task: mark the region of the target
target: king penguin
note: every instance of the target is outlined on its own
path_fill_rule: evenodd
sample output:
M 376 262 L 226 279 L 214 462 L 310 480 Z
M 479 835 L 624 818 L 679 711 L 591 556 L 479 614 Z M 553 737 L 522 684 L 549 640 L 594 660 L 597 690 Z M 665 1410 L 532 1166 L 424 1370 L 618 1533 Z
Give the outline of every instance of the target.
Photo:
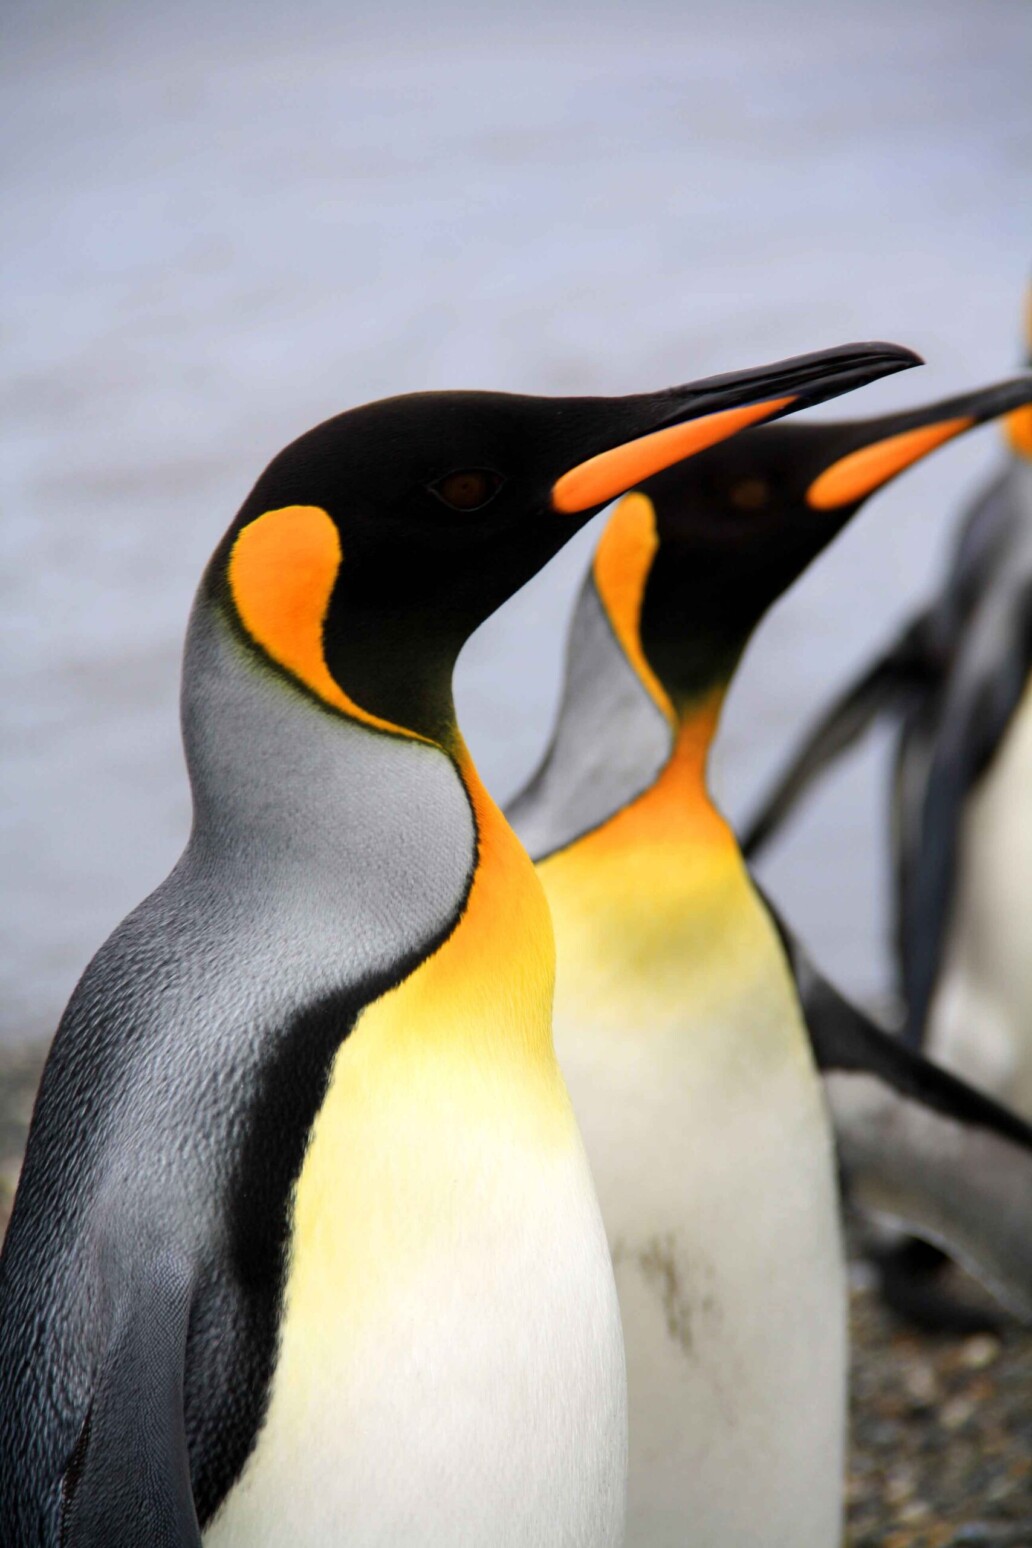
M 762 801 L 743 838 L 747 854 L 757 855 L 817 779 L 880 718 L 897 727 L 891 797 L 894 950 L 905 1040 L 1032 1119 L 1032 975 L 1024 922 L 1032 906 L 1027 879 L 1032 872 L 1032 689 L 1032 406 L 1019 406 L 1006 416 L 1007 463 L 965 516 L 953 559 L 941 589 L 818 718 Z M 918 1243 L 884 1255 L 882 1288 L 897 1310 L 933 1327 L 967 1328 L 985 1322 L 985 1313 L 941 1296 L 934 1285 L 941 1260 Z M 1032 369 L 1032 286 L 1027 297 L 1026 364 Z
M 553 937 L 546 902 L 529 860 L 480 783 L 454 720 L 450 675 L 463 640 L 604 504 L 645 476 L 733 431 L 917 362 L 907 350 L 855 346 L 627 399 L 551 399 L 479 393 L 414 394 L 351 410 L 304 435 L 269 464 L 214 554 L 197 595 L 185 646 L 182 718 L 194 803 L 193 832 L 179 865 L 101 948 L 72 996 L 45 1068 L 0 1269 L 0 1538 L 8 1548 L 226 1548 L 436 1547 L 441 1548 L 614 1548 L 623 1535 L 625 1380 L 617 1303 L 597 1200 L 552 1044 Z
M 542 765 L 507 813 L 536 862 L 554 916 L 558 956 L 555 1038 L 593 1168 L 613 1255 L 627 1348 L 630 1432 L 628 1542 L 644 1548 L 830 1548 L 840 1541 L 846 1381 L 844 1273 L 832 1138 L 818 1072 L 785 945 L 707 788 L 707 758 L 730 677 L 760 616 L 880 485 L 948 437 L 1032 395 L 1023 381 L 878 421 L 761 428 L 650 480 L 622 501 L 604 533 L 574 614 L 559 721 Z M 1028 1132 L 1002 1116 L 999 1143 L 1023 1153 L 1025 1184 L 1032 1180 Z M 849 1049 L 826 1038 L 827 1063 L 845 1071 L 856 1066 L 857 1040 Z M 1032 1271 L 1028 1250 L 1010 1240 L 1019 1279 Z M 921 1100 L 921 1080 L 894 1077 Z
M 1032 913 L 1032 691 L 1032 406 L 1018 406 L 1006 417 L 1009 461 L 967 515 L 943 589 L 819 719 L 758 811 L 747 834 L 748 852 L 757 854 L 817 776 L 883 714 L 898 720 L 892 828 L 895 865 L 895 940 L 907 1040 L 1032 1117 L 1032 966 L 1025 923 Z M 1032 292 L 1029 288 L 1026 362 L 1032 370 Z

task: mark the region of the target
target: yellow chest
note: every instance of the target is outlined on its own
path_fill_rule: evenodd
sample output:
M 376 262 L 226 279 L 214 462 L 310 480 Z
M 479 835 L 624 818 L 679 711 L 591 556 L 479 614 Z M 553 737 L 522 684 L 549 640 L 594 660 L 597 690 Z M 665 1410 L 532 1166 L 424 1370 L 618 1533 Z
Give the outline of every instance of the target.
M 338 1054 L 326 1099 L 315 1125 L 296 1193 L 286 1318 L 325 1337 L 326 1325 L 346 1319 L 352 1330 L 369 1305 L 382 1305 L 385 1279 L 393 1284 L 431 1256 L 446 1254 L 469 1230 L 472 1210 L 503 1204 L 517 1153 L 536 1158 L 570 1143 L 574 1133 L 569 1104 L 554 1055 L 551 1023 L 555 947 L 547 905 L 528 858 L 486 793 L 477 784 L 473 790 L 479 835 L 478 863 L 464 913 L 449 938 L 401 984 L 367 1008 Z
M 764 1008 L 802 1033 L 795 991 L 773 925 L 754 892 L 731 829 L 705 796 L 697 748 L 681 748 L 652 789 L 593 833 L 538 865 L 552 913 L 559 951 L 556 1016 L 558 1026 L 574 1020 L 620 1036 L 620 1029 L 648 1027 L 650 1033 L 698 1028 L 715 1020 L 745 1020 Z

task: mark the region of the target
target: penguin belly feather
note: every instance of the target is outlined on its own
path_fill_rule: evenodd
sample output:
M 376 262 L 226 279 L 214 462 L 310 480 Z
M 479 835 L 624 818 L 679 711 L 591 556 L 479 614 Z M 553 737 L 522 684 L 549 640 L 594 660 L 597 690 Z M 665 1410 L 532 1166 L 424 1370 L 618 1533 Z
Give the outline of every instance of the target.
M 840 1540 L 846 1381 L 845 1292 L 833 1152 L 828 1119 L 795 991 L 773 929 L 733 851 L 717 831 L 690 852 L 623 849 L 590 839 L 541 864 L 559 943 L 556 1020 L 557 1048 L 593 1168 L 614 1260 L 627 1351 L 630 1443 L 628 1543 L 649 1548 L 828 1548 Z
M 1032 1116 L 1032 952 L 1029 948 L 1029 923 L 1032 918 L 1032 688 L 1028 687 L 990 766 L 970 796 L 962 822 L 958 886 L 942 978 L 932 1008 L 928 1047 L 930 1056 L 1027 1116 Z

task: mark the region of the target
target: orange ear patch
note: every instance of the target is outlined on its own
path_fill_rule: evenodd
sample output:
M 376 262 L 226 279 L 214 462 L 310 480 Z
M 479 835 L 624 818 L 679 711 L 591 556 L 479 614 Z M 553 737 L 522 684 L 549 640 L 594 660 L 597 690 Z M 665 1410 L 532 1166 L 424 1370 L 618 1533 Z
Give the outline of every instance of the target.
M 676 714 L 659 680 L 648 663 L 641 645 L 639 623 L 646 582 L 659 544 L 653 504 L 644 494 L 632 493 L 621 501 L 606 527 L 596 551 L 593 568 L 595 584 L 611 625 L 622 648 L 653 700 L 672 724 L 676 723 Z
M 233 544 L 226 572 L 235 608 L 245 630 L 269 657 L 330 706 L 369 725 L 396 732 L 404 729 L 363 710 L 342 691 L 330 672 L 323 653 L 323 626 L 343 557 L 337 527 L 326 511 L 318 507 L 296 505 L 268 511 L 242 529 Z
M 811 485 L 806 494 L 807 503 L 814 509 L 825 510 L 859 501 L 940 445 L 970 427 L 975 421 L 968 416 L 913 429 L 860 448 L 831 465 Z
M 1006 416 L 1004 421 L 1008 439 L 1013 450 L 1019 455 L 1032 460 L 1032 405 L 1027 405 Z
M 753 424 L 766 419 L 795 401 L 792 396 L 730 409 L 670 426 L 604 452 L 576 466 L 558 479 L 552 490 L 552 502 L 555 509 L 563 514 L 573 514 L 607 502 L 650 477 L 718 443 Z

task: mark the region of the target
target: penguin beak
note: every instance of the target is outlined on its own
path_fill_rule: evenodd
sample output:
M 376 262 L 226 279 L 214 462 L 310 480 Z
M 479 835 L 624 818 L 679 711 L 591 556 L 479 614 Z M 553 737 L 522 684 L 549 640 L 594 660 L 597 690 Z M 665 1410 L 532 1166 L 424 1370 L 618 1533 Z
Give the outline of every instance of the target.
M 824 511 L 858 504 L 877 489 L 947 441 L 988 420 L 1010 414 L 1032 402 L 1032 373 L 979 391 L 941 401 L 917 411 L 863 422 L 850 428 L 855 446 L 823 469 L 806 490 L 806 502 L 812 509 Z
M 771 421 L 923 362 L 914 352 L 892 344 L 872 343 L 852 345 L 792 358 L 766 366 L 708 378 L 659 393 L 621 400 L 627 422 L 639 425 L 635 434 L 599 451 L 562 474 L 552 486 L 552 507 L 562 514 L 579 514 L 601 506 L 648 478 L 750 426 Z

